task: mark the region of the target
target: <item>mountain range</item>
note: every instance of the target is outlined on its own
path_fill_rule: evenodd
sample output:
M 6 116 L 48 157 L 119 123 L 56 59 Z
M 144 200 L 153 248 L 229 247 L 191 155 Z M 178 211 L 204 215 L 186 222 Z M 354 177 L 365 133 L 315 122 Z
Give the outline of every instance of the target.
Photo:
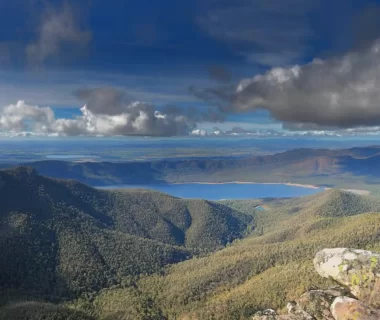
M 273 306 L 280 313 L 285 304 L 311 288 L 326 288 L 332 284 L 330 280 L 319 277 L 314 270 L 311 261 L 316 252 L 327 247 L 354 247 L 380 251 L 380 200 L 373 196 L 362 196 L 338 190 L 329 190 L 306 198 L 227 201 L 182 200 L 157 192 L 141 190 L 109 191 L 94 189 L 74 180 L 59 180 L 42 176 L 29 166 L 0 171 L 0 244 L 2 255 L 0 262 L 0 319 L 108 319 L 167 320 L 176 319 L 250 319 L 256 311 Z M 264 210 L 256 210 L 258 205 Z
M 34 168 L 40 173 L 50 177 L 64 179 L 75 179 L 93 186 L 132 184 L 168 183 L 179 182 L 218 182 L 241 181 L 266 182 L 288 182 L 312 184 L 345 188 L 361 188 L 375 184 L 380 183 L 380 148 L 379 146 L 345 149 L 312 149 L 302 148 L 271 155 L 238 158 L 177 160 L 121 162 L 114 163 L 108 162 L 75 162 L 50 160 L 33 162 L 25 164 Z

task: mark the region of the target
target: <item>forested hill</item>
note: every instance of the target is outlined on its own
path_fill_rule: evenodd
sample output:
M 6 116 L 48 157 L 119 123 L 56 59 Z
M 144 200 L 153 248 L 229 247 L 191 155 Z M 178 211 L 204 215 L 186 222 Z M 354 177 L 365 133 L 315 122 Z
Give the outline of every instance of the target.
M 115 163 L 101 162 L 40 161 L 26 164 L 35 168 L 40 173 L 47 176 L 64 179 L 76 179 L 84 183 L 95 186 L 114 184 L 143 184 L 163 182 L 193 182 L 198 181 L 221 182 L 241 180 L 242 181 L 269 182 L 285 182 L 290 181 L 294 182 L 320 184 L 336 186 L 350 185 L 359 183 L 380 183 L 380 147 L 364 147 L 338 150 L 318 149 L 297 149 L 271 155 L 242 158 L 175 160 Z
M 204 251 L 209 252 L 221 247 L 235 239 L 243 236 L 252 217 L 220 204 L 199 200 L 181 200 L 161 193 L 139 190 L 114 192 L 97 190 L 75 181 L 64 181 L 43 177 L 30 167 L 19 167 L 15 169 L 0 171 L 0 244 L 2 257 L 0 261 L 0 280 L 2 297 L 24 294 L 29 297 L 57 298 L 74 297 L 83 292 L 90 292 L 119 283 L 127 277 L 156 272 L 166 265 L 178 262 L 189 258 L 196 252 Z
M 367 249 L 376 251 L 380 249 L 379 229 L 380 225 L 380 201 L 376 198 L 361 196 L 336 190 L 330 190 L 323 193 L 303 198 L 236 201 L 223 201 L 224 204 L 253 215 L 255 228 L 250 236 L 235 242 L 230 246 L 207 256 L 189 260 L 168 267 L 163 274 L 144 277 L 136 283 L 137 289 L 119 288 L 102 291 L 93 301 L 86 304 L 81 299 L 72 304 L 84 310 L 83 306 L 89 307 L 90 313 L 100 319 L 118 319 L 117 317 L 142 320 L 148 319 L 171 320 L 177 319 L 212 320 L 250 320 L 257 311 L 273 307 L 278 313 L 286 312 L 287 303 L 296 299 L 306 291 L 330 288 L 337 285 L 329 279 L 321 278 L 315 270 L 312 262 L 316 253 L 325 248 L 343 247 Z M 153 314 L 158 316 L 147 317 L 140 311 L 138 302 L 146 296 L 153 298 Z M 265 210 L 255 211 L 256 205 L 261 205 Z M 315 307 L 321 306 L 321 300 L 317 300 Z M 135 291 L 143 293 L 137 299 Z M 321 317 L 315 319 L 326 319 Z
M 288 303 L 310 289 L 325 289 L 332 285 L 330 280 L 319 277 L 312 266 L 312 258 L 320 249 L 334 247 L 353 247 L 379 251 L 380 199 L 337 190 L 330 190 L 306 198 L 210 202 L 199 200 L 182 200 L 155 192 L 139 190 L 109 192 L 91 188 L 75 181 L 62 181 L 40 176 L 33 168 L 22 167 L 0 172 L 0 244 L 2 255 L 0 262 L 0 319 L 60 320 L 69 319 L 115 320 L 120 319 L 147 320 L 167 320 L 182 319 L 213 320 L 250 319 L 258 311 L 271 306 L 281 313 Z M 264 210 L 255 210 L 259 205 Z

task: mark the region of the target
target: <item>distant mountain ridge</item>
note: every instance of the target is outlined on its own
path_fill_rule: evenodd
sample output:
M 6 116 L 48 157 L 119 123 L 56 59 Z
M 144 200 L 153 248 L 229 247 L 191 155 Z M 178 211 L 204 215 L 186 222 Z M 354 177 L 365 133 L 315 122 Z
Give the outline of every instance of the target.
M 322 185 L 337 186 L 337 180 L 348 185 L 358 181 L 364 184 L 371 183 L 380 183 L 380 146 L 336 150 L 322 149 L 310 149 L 304 148 L 292 150 L 272 155 L 256 156 L 247 158 L 215 159 L 171 160 L 116 163 L 104 162 L 74 162 L 50 160 L 27 163 L 41 174 L 59 179 L 75 179 L 87 184 L 95 186 L 131 184 L 142 184 L 184 182 L 217 182 L 238 181 L 271 182 L 294 182 L 303 183 L 307 182 Z

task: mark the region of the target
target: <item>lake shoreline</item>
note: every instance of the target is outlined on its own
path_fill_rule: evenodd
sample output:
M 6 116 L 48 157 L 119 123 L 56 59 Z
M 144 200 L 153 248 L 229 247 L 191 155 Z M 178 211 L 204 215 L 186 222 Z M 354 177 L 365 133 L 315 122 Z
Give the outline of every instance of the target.
M 229 182 L 188 182 L 170 183 L 173 184 L 179 185 L 188 184 L 193 184 L 210 185 L 214 185 L 235 184 L 245 184 L 266 185 L 282 185 L 298 187 L 313 189 L 329 189 L 326 187 L 321 187 L 316 185 L 308 184 L 291 183 L 275 182 L 272 183 L 270 182 L 263 183 L 259 182 L 254 182 L 236 181 L 233 181 Z
M 335 188 L 319 186 L 310 184 L 290 183 L 291 182 L 286 183 L 276 182 L 268 182 L 264 183 L 258 182 L 234 181 L 230 181 L 232 182 L 194 182 L 186 183 L 188 182 L 180 183 L 171 183 L 179 185 L 184 184 L 191 184 L 210 185 L 214 185 L 235 184 L 245 184 L 266 185 L 283 185 L 304 188 L 313 189 L 317 190 L 318 189 L 322 189 L 326 191 L 330 190 Z M 369 195 L 372 193 L 368 190 L 360 189 L 340 189 L 340 190 L 352 193 L 359 195 Z
M 98 187 L 98 188 L 107 190 L 118 189 L 144 189 L 153 190 L 169 194 L 176 197 L 183 198 L 200 198 L 210 200 L 216 200 L 225 199 L 236 200 L 257 199 L 270 197 L 273 198 L 282 198 L 306 196 L 315 193 L 331 190 L 332 188 L 325 186 L 320 186 L 309 184 L 305 184 L 288 182 L 284 183 L 278 182 L 264 182 L 266 183 L 243 181 L 219 182 L 199 182 L 176 182 L 161 184 L 135 185 L 117 185 Z M 278 193 L 278 189 L 273 191 L 278 194 L 274 196 L 271 191 L 267 191 L 269 195 L 255 196 L 250 192 L 254 193 L 261 189 L 254 189 L 260 186 L 267 186 L 270 188 L 279 188 L 288 187 L 300 190 L 311 190 L 307 192 L 299 195 L 295 195 L 291 193 L 285 196 L 284 193 L 289 192 L 289 190 L 283 190 L 279 195 Z M 344 191 L 360 195 L 370 195 L 370 191 L 366 190 L 336 188 Z M 187 194 L 194 194 L 194 190 L 187 188 L 195 185 L 199 185 L 197 194 L 190 196 Z M 236 192 L 236 187 L 240 196 L 238 197 L 228 197 L 231 193 Z M 178 186 L 179 190 L 174 190 L 170 187 Z M 225 188 L 229 188 L 227 194 Z M 205 195 L 210 193 L 211 197 Z M 250 188 L 247 193 L 246 188 Z M 203 190 L 200 194 L 199 189 Z M 217 191 L 222 193 L 218 195 Z M 298 191 L 297 193 L 302 193 L 302 191 Z M 210 188 L 210 186 L 214 186 L 214 188 Z
M 237 181 L 239 182 L 221 183 L 200 182 L 184 183 L 177 183 L 149 185 L 136 185 L 110 186 L 105 189 L 144 189 L 153 190 L 168 194 L 175 197 L 187 199 L 202 199 L 214 201 L 219 201 L 220 199 L 239 200 L 244 200 L 270 198 L 291 198 L 311 195 L 325 190 L 315 186 L 304 187 L 290 183 L 267 183 L 263 184 L 259 183 Z

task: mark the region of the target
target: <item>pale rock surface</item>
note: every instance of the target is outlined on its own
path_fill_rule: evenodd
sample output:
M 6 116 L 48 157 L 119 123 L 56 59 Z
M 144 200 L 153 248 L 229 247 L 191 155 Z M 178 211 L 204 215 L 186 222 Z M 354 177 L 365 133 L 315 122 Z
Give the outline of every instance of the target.
M 337 297 L 334 301 L 331 306 L 331 312 L 335 320 L 380 320 L 380 311 L 379 311 L 367 306 L 362 302 L 352 298 L 346 297 Z
M 304 293 L 295 302 L 289 302 L 287 306 L 288 315 L 277 315 L 275 311 L 271 309 L 256 313 L 251 320 L 380 320 L 380 254 L 376 254 L 369 251 L 343 248 L 336 248 L 334 249 L 325 249 L 317 253 L 314 260 L 314 265 L 316 270 L 322 277 L 331 278 L 342 286 L 330 288 L 327 290 L 311 290 Z
M 369 251 L 343 248 L 338 248 L 334 249 L 325 249 L 317 253 L 314 262 L 315 269 L 322 277 L 331 278 L 341 284 L 349 288 L 351 294 L 360 300 L 364 301 L 369 305 L 376 308 L 380 308 L 380 255 Z

